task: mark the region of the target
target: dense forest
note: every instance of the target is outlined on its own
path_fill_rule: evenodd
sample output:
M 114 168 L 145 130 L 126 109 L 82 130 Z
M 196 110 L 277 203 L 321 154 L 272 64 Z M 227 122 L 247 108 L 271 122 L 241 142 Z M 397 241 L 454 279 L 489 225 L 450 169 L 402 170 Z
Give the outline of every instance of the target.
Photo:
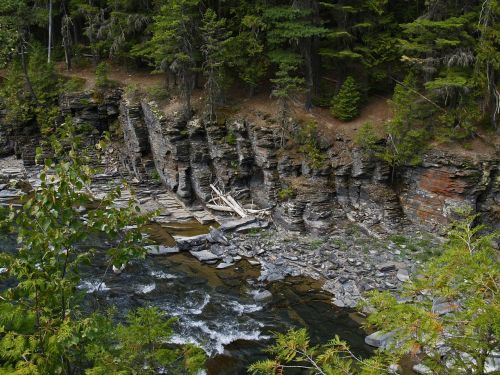
M 178 184 L 180 170 L 186 173 L 193 164 L 188 153 L 209 153 L 187 122 L 197 114 L 221 141 L 205 143 L 221 150 L 215 158 L 227 175 L 238 174 L 241 160 L 224 164 L 220 154 L 236 159 L 243 139 L 214 120 L 238 98 L 262 97 L 272 104 L 273 116 L 265 119 L 281 130 L 281 144 L 274 138 L 247 159 L 273 157 L 281 151 L 306 155 L 299 165 L 288 165 L 299 188 L 278 180 L 275 206 L 285 205 L 299 193 L 304 201 L 315 200 L 328 212 L 334 193 L 313 181 L 354 180 L 372 173 L 378 176 L 358 183 L 381 188 L 375 205 L 386 209 L 383 200 L 399 201 L 395 177 L 400 170 L 421 165 L 424 151 L 440 143 L 458 145 L 458 150 L 470 149 L 472 140 L 480 138 L 490 145 L 500 132 L 500 2 L 496 0 L 246 0 L 0 0 L 0 139 L 15 133 L 37 140 L 33 150 L 37 173 L 32 189 L 18 200 L 0 201 L 0 374 L 204 374 L 208 354 L 188 340 L 172 344 L 177 318 L 167 319 L 161 308 L 146 306 L 124 311 L 92 300 L 82 292 L 82 269 L 106 260 L 105 276 L 119 275 L 128 265 L 145 259 L 152 241 L 144 233 L 159 212 L 142 212 L 139 202 L 131 199 L 122 208 L 115 203 L 131 185 L 122 182 L 97 197 L 92 190 L 102 157 L 108 161 L 119 146 L 106 131 L 90 152 L 80 123 L 62 115 L 60 95 L 89 89 L 75 71 L 90 71 L 95 84 L 90 95 L 79 97 L 81 107 L 119 87 L 120 94 L 137 93 L 170 98 L 179 105 L 183 128 L 169 129 L 174 139 L 184 141 L 185 160 L 171 160 Z M 451 167 L 461 177 L 481 180 L 484 187 L 469 188 L 438 170 L 422 177 L 436 180 L 437 202 L 452 212 L 436 246 L 422 245 L 430 255 L 401 276 L 395 261 L 367 268 L 385 277 L 387 272 L 402 283 L 367 289 L 356 308 L 363 313 L 365 327 L 388 334 L 387 345 L 362 357 L 333 331 L 328 343 L 315 342 L 304 328 L 277 333 L 271 346 L 247 367 L 251 374 L 291 374 L 298 368 L 306 374 L 375 374 L 404 373 L 400 365 L 410 358 L 425 364 L 422 374 L 484 374 L 498 371 L 499 302 L 498 297 L 498 234 L 481 223 L 482 215 L 498 211 L 498 166 L 493 156 L 479 173 L 462 161 Z M 334 172 L 326 165 L 334 146 L 322 147 L 316 121 L 291 129 L 295 107 L 307 114 L 320 107 L 332 117 L 347 124 L 358 117 L 373 97 L 389 101 L 390 117 L 381 127 L 364 120 L 347 148 L 361 149 L 359 167 L 352 175 Z M 127 85 L 110 79 L 110 69 L 117 66 L 131 73 L 159 75 L 163 86 L 147 93 L 141 85 Z M 202 246 L 233 246 L 223 233 L 211 227 Z M 383 250 L 404 258 L 412 244 L 392 241 Z M 310 243 L 311 257 L 321 252 L 331 233 L 322 233 Z M 464 197 L 475 197 L 473 210 L 453 205 Z M 23 190 L 17 176 L 0 188 Z M 153 186 L 165 185 L 155 164 Z M 258 172 L 279 180 L 277 171 L 261 168 Z M 249 212 L 265 215 L 274 207 L 255 210 L 253 199 Z M 347 267 L 363 267 L 361 260 L 349 258 Z M 207 155 L 194 155 L 203 161 L 198 164 L 210 169 Z M 323 273 L 338 271 L 328 257 L 331 269 L 319 264 Z M 380 256 L 370 245 L 363 244 L 363 252 Z M 431 217 L 437 210 L 433 205 L 424 213 Z M 287 140 L 301 147 L 286 149 Z M 111 121 L 121 122 L 116 109 Z M 338 190 L 360 189 L 347 184 Z M 224 267 L 235 265 L 236 254 Z M 241 208 L 238 202 L 229 201 L 228 206 Z M 365 163 L 370 158 L 384 166 Z M 216 184 L 211 174 L 206 185 Z M 259 228 L 248 237 L 262 235 Z M 271 250 L 257 249 L 254 255 Z M 346 250 L 339 243 L 334 249 Z
M 412 117 L 412 136 L 418 142 L 432 133 L 440 137 L 465 138 L 474 136 L 477 127 L 497 128 L 500 103 L 498 87 L 499 58 L 497 21 L 500 6 L 496 0 L 472 1 L 437 0 L 275 1 L 210 1 L 190 0 L 168 1 L 93 0 L 34 1 L 4 0 L 0 6 L 1 63 L 10 70 L 7 80 L 11 84 L 4 95 L 12 112 L 18 112 L 18 120 L 28 121 L 39 111 L 25 107 L 49 100 L 54 91 L 43 75 L 50 74 L 50 68 L 43 65 L 63 60 L 67 68 L 108 60 L 132 67 L 150 66 L 154 72 L 166 74 L 169 84 L 176 87 L 189 114 L 192 89 L 204 86 L 210 112 L 225 100 L 225 95 L 231 88 L 244 87 L 249 95 L 266 90 L 278 101 L 280 118 L 285 118 L 291 95 L 300 92 L 306 110 L 314 106 L 329 106 L 337 119 L 348 120 L 355 117 L 366 98 L 380 93 L 389 94 L 398 84 L 415 97 L 416 104 L 393 127 L 394 134 L 408 133 L 406 119 Z M 17 79 L 15 75 L 24 77 L 25 86 Z M 15 101 L 22 109 L 12 110 Z M 39 121 L 48 116 L 38 113 Z

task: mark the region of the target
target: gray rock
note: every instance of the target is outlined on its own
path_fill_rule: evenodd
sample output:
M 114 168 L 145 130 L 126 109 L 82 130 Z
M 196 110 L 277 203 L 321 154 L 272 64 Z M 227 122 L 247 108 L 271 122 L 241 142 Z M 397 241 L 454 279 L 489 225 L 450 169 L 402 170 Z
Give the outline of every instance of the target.
M 428 367 L 423 364 L 419 363 L 421 364 L 417 364 L 412 367 L 413 371 L 417 373 L 418 374 L 426 375 L 430 375 L 434 374 L 432 370 Z
M 432 312 L 439 315 L 443 315 L 454 311 L 458 309 L 458 304 L 457 304 L 453 302 L 439 302 L 437 303 L 433 303 L 432 310 Z
M 267 290 L 263 290 L 263 291 L 254 292 L 253 297 L 256 302 L 262 302 L 268 300 L 272 298 L 272 294 L 271 292 Z
M 380 347 L 385 348 L 390 344 L 395 333 L 394 331 L 386 332 L 381 331 L 377 331 L 364 338 L 365 339 L 365 343 L 368 345 L 379 348 Z
M 378 265 L 377 268 L 379 271 L 384 272 L 396 270 L 396 263 L 394 262 L 387 262 Z
M 219 228 L 222 232 L 230 232 L 235 230 L 245 225 L 252 224 L 250 223 L 254 223 L 258 220 L 254 217 L 246 217 L 248 218 L 237 219 L 228 221 L 222 224 Z
M 230 267 L 234 265 L 234 263 L 232 263 L 222 262 L 218 264 L 216 268 L 219 269 L 225 269 Z
M 208 242 L 223 244 L 221 245 L 229 245 L 229 241 L 228 240 L 220 230 L 216 228 L 210 227 L 210 232 L 207 237 Z
M 496 374 L 500 373 L 500 353 L 498 352 L 492 352 L 491 355 L 486 358 L 485 369 L 485 373 L 490 374 Z
M 410 278 L 408 270 L 404 269 L 400 269 L 399 271 L 398 269 L 397 276 L 396 274 L 397 279 L 403 282 L 409 281 L 410 279 Z
M 180 251 L 178 247 L 169 247 L 161 245 L 148 245 L 150 246 L 146 246 L 147 254 L 150 255 L 162 255 L 178 253 Z
M 219 256 L 218 256 L 207 250 L 203 250 L 199 251 L 190 251 L 190 254 L 197 258 L 199 261 L 204 262 L 211 262 L 215 261 L 219 259 Z
M 203 234 L 201 235 L 189 237 L 179 236 L 173 236 L 176 241 L 177 245 L 180 250 L 188 250 L 193 247 L 202 245 L 206 243 L 207 241 L 207 234 Z

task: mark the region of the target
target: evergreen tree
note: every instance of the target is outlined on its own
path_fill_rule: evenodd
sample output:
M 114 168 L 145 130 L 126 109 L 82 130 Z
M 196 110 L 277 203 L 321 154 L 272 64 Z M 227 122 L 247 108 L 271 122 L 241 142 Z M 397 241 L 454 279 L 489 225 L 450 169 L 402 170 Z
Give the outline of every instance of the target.
M 259 85 L 268 72 L 269 64 L 269 59 L 265 53 L 265 48 L 264 31 L 266 26 L 262 19 L 261 15 L 253 14 L 246 14 L 240 22 L 239 31 L 237 35 L 228 41 L 229 64 L 237 71 L 238 77 L 250 88 L 250 95 L 253 95 Z
M 231 34 L 225 30 L 226 22 L 225 18 L 218 20 L 215 11 L 209 8 L 204 15 L 200 29 L 203 41 L 201 46 L 201 50 L 204 56 L 203 71 L 206 78 L 205 88 L 207 97 L 208 110 L 211 118 L 215 117 L 215 107 L 221 96 L 223 88 L 225 75 L 225 61 L 227 57 L 227 45 Z
M 314 88 L 314 80 L 312 43 L 312 39 L 319 37 L 325 33 L 326 29 L 316 24 L 312 16 L 313 12 L 314 4 L 305 4 L 301 2 L 297 2 L 292 6 L 270 7 L 265 10 L 264 15 L 264 19 L 270 26 L 267 32 L 267 40 L 270 47 L 269 55 L 272 62 L 279 66 L 279 71 L 283 72 L 284 70 L 281 64 L 289 64 L 286 60 L 293 60 L 296 67 L 305 66 L 306 101 L 305 104 L 306 109 L 310 109 L 312 104 L 312 95 Z M 298 60 L 302 63 L 297 64 Z
M 344 82 L 338 94 L 333 98 L 332 102 L 331 111 L 334 116 L 339 119 L 343 121 L 349 121 L 353 119 L 359 115 L 360 106 L 361 102 L 361 95 L 357 84 L 353 77 L 349 76 Z
M 462 218 L 451 227 L 443 253 L 430 261 L 418 272 L 419 276 L 406 283 L 402 296 L 406 302 L 402 303 L 388 292 L 373 292 L 367 302 L 376 311 L 367 318 L 370 325 L 394 334 L 387 350 L 401 357 L 410 353 L 421 353 L 421 358 L 430 371 L 437 374 L 486 374 L 489 360 L 491 365 L 499 344 L 500 322 L 498 287 L 500 268 L 497 258 L 497 252 L 493 246 L 494 240 L 500 238 L 500 233 L 487 231 L 484 225 L 474 225 L 478 215 L 471 215 L 469 210 L 461 210 Z
M 136 54 L 145 55 L 153 59 L 158 70 L 165 72 L 172 72 L 177 76 L 180 93 L 184 106 L 184 111 L 187 118 L 191 117 L 191 96 L 195 83 L 195 71 L 197 60 L 197 48 L 200 42 L 195 38 L 198 34 L 199 16 L 199 0 L 169 0 L 161 8 L 159 13 L 154 18 L 152 29 L 153 34 L 152 38 L 146 45 L 135 48 Z
M 281 146 L 283 146 L 285 142 L 285 138 L 288 131 L 288 127 L 290 120 L 290 109 L 289 102 L 291 96 L 302 88 L 304 83 L 304 79 L 299 77 L 292 76 L 292 74 L 297 68 L 298 62 L 292 54 L 287 60 L 283 58 L 279 66 L 279 70 L 276 73 L 276 77 L 270 80 L 274 84 L 271 96 L 276 98 L 278 101 L 278 110 L 277 115 L 281 130 Z

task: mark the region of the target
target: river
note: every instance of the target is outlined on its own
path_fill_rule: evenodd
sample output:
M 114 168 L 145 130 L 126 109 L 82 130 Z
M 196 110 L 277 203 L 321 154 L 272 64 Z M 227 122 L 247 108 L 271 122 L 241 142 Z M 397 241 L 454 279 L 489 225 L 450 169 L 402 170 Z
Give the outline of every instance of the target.
M 90 300 L 97 300 L 100 305 L 116 305 L 119 311 L 125 311 L 133 307 L 151 305 L 158 307 L 168 315 L 178 317 L 173 340 L 178 343 L 194 342 L 203 348 L 210 357 L 207 363 L 207 374 L 212 375 L 244 374 L 248 365 L 256 360 L 265 358 L 262 351 L 275 331 L 283 332 L 292 327 L 307 327 L 314 342 L 326 342 L 336 334 L 347 340 L 357 354 L 368 355 L 371 349 L 364 344 L 364 335 L 353 312 L 336 308 L 330 302 L 332 296 L 321 290 L 318 282 L 305 278 L 291 278 L 268 285 L 260 285 L 257 281 L 260 266 L 253 266 L 244 259 L 231 268 L 219 270 L 212 266 L 203 264 L 186 252 L 165 256 L 150 256 L 143 260 L 134 261 L 119 275 L 106 271 L 106 262 L 102 258 L 97 267 L 85 269 L 80 287 L 88 293 Z M 188 223 L 165 226 L 153 225 L 148 231 L 152 239 L 159 243 L 171 246 L 173 242 L 173 235 L 199 234 L 208 231 L 207 227 Z M 272 292 L 272 297 L 263 301 L 255 301 L 255 295 L 264 289 Z

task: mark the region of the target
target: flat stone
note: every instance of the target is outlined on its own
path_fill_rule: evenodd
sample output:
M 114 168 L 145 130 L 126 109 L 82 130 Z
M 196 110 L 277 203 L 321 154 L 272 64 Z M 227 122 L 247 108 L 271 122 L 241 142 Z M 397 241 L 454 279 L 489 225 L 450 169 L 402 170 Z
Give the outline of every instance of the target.
M 204 262 L 211 262 L 215 261 L 219 259 L 219 256 L 218 256 L 207 250 L 204 250 L 200 251 L 190 251 L 190 254 L 197 258 L 199 261 Z
M 385 263 L 384 263 L 377 265 L 377 269 L 380 271 L 384 272 L 396 270 L 396 263 L 392 262 L 387 262 Z
M 236 229 L 249 224 L 254 223 L 258 220 L 254 217 L 246 217 L 248 218 L 244 218 L 227 221 L 222 224 L 219 228 L 220 230 L 224 232 L 228 232 L 236 230 Z
M 260 265 L 260 262 L 256 260 L 252 259 L 249 259 L 247 260 L 249 264 L 253 266 Z
M 421 364 L 417 364 L 412 367 L 413 371 L 417 373 L 418 374 L 426 375 L 430 375 L 434 374 L 432 370 L 428 367 L 423 364 L 419 363 Z
M 456 303 L 450 302 L 443 302 L 441 303 L 434 303 L 432 307 L 432 312 L 439 315 L 443 315 L 454 311 L 458 309 L 458 305 Z
M 152 255 L 161 255 L 178 253 L 180 251 L 178 247 L 174 246 L 175 247 L 169 247 L 161 245 L 148 245 L 147 247 L 146 245 L 147 254 Z
M 346 306 L 344 302 L 342 300 L 335 298 L 333 300 L 332 298 L 332 303 L 336 306 L 342 308 Z
M 0 198 L 12 198 L 17 197 L 21 195 L 21 192 L 12 190 L 1 190 L 0 193 Z
M 182 236 L 173 236 L 176 241 L 177 245 L 180 250 L 188 250 L 193 247 L 195 246 L 199 246 L 207 242 L 207 234 L 204 234 L 200 235 L 188 237 Z
M 485 365 L 485 372 L 489 374 L 500 373 L 500 353 L 498 352 L 492 352 L 491 355 L 486 358 Z
M 231 263 L 222 262 L 218 264 L 216 268 L 219 269 L 225 269 L 230 267 L 234 265 L 235 264 L 231 262 Z
M 368 345 L 379 348 L 379 347 L 386 348 L 390 343 L 395 333 L 394 331 L 386 332 L 381 331 L 377 331 L 366 337 L 365 338 L 365 343 Z
M 410 280 L 410 278 L 408 270 L 404 269 L 399 269 L 396 276 L 399 281 L 405 282 Z
M 210 232 L 207 237 L 207 241 L 214 243 L 219 243 L 225 245 L 229 245 L 229 241 L 228 240 L 220 230 L 216 228 L 210 227 Z

